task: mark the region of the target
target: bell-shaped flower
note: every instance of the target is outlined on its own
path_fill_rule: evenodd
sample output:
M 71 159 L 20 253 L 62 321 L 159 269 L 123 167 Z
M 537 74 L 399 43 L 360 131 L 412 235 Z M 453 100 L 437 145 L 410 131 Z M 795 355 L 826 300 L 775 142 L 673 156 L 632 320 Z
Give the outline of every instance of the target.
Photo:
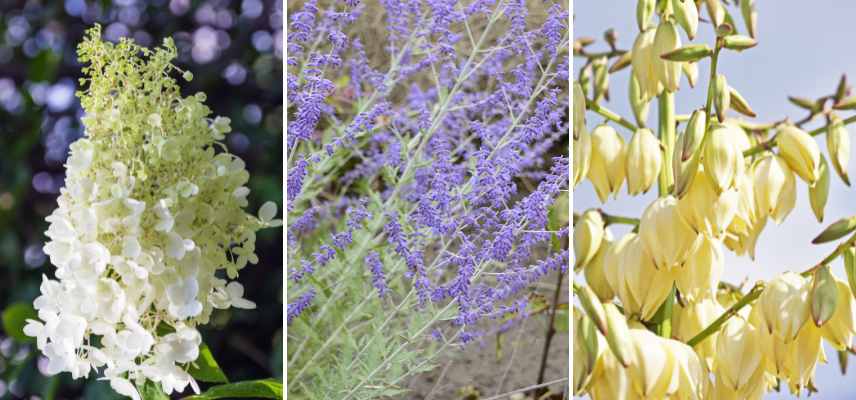
M 636 78 L 639 84 L 640 96 L 643 101 L 647 101 L 658 95 L 663 90 L 663 86 L 659 79 L 657 71 L 657 66 L 659 63 L 659 55 L 655 54 L 654 47 L 656 31 L 653 27 L 639 33 L 633 44 L 631 56 L 632 73 Z
M 809 318 L 809 304 L 808 300 L 811 284 L 807 278 L 792 272 L 786 272 L 769 281 L 752 310 L 759 312 L 759 328 L 766 333 L 777 336 L 787 343 L 795 339 Z
M 669 20 L 664 20 L 657 28 L 655 35 L 653 46 L 653 54 L 655 58 L 655 70 L 657 78 L 666 91 L 673 92 L 678 91 L 681 75 L 681 62 L 665 60 L 659 57 L 681 47 L 681 40 L 676 25 Z
M 822 325 L 820 329 L 823 336 L 836 350 L 845 351 L 851 347 L 852 338 L 856 332 L 856 306 L 854 306 L 854 299 L 848 283 L 835 277 L 834 279 L 837 286 L 837 298 L 835 310 L 830 319 Z
M 810 185 L 813 185 L 819 177 L 820 150 L 816 142 L 809 134 L 793 125 L 785 124 L 779 128 L 776 137 L 776 142 L 780 151 L 780 155 L 787 163 L 791 170 L 792 170 Z
M 615 291 L 625 309 L 625 315 L 636 315 L 642 320 L 649 320 L 671 292 L 676 273 L 672 270 L 662 269 L 656 269 L 653 258 L 648 252 L 640 237 L 634 234 L 629 234 L 630 237 L 627 242 L 621 244 L 620 253 L 620 261 L 617 262 L 617 266 L 607 267 L 607 277 L 610 273 L 609 268 L 617 269 L 617 283 L 618 287 Z
M 628 145 L 625 165 L 626 169 L 627 185 L 627 190 L 630 195 L 635 195 L 647 192 L 656 181 L 659 174 L 662 162 L 662 154 L 659 141 L 650 129 L 645 128 L 641 128 L 634 133 Z
M 709 175 L 705 173 L 704 168 L 700 166 L 684 197 L 678 200 L 678 209 L 681 216 L 696 232 L 710 235 L 717 238 L 722 238 L 738 211 L 740 200 L 740 193 L 738 188 L 727 189 L 718 193 Z
M 573 238 L 574 252 L 575 258 L 574 269 L 587 265 L 594 257 L 601 245 L 604 233 L 604 222 L 601 214 L 598 210 L 590 209 L 583 213 L 577 222 L 574 227 Z
M 594 186 L 599 199 L 603 204 L 610 194 L 617 194 L 625 178 L 626 146 L 623 138 L 610 125 L 602 124 L 594 129 L 591 134 L 591 155 L 588 176 Z
M 728 124 L 720 124 L 714 126 L 710 132 L 704 146 L 702 163 L 706 172 L 710 177 L 716 191 L 720 193 L 737 185 L 739 177 L 744 173 L 745 163 L 740 144 L 740 136 L 746 136 L 743 132 Z
M 639 234 L 648 252 L 653 258 L 657 268 L 668 270 L 676 267 L 680 267 L 695 250 L 698 244 L 698 235 L 680 215 L 678 208 L 678 201 L 672 195 L 655 199 L 643 212 L 639 228 Z
M 716 387 L 715 391 L 718 399 L 758 399 L 766 391 L 765 380 L 765 356 L 762 349 L 761 335 L 758 329 L 741 316 L 734 316 L 725 323 L 717 336 L 714 367 L 714 372 L 716 379 Z
M 684 306 L 677 305 L 673 310 L 672 323 L 672 336 L 684 342 L 687 342 L 701 332 L 714 321 L 722 315 L 725 310 L 714 298 L 704 298 L 688 304 Z M 695 346 L 694 349 L 705 362 L 708 367 L 713 367 L 716 354 L 716 345 L 718 332 L 715 332 L 707 338 Z
M 715 295 L 724 267 L 724 255 L 719 241 L 703 235 L 696 251 L 688 258 L 683 267 L 677 270 L 676 286 L 685 300 L 691 302 L 698 301 L 705 298 L 711 298 Z
M 754 186 L 755 200 L 758 214 L 762 216 L 768 216 L 777 223 L 781 223 L 790 213 L 794 208 L 796 200 L 796 182 L 794 174 L 784 159 L 776 155 L 768 154 L 757 161 L 753 169 L 754 175 Z

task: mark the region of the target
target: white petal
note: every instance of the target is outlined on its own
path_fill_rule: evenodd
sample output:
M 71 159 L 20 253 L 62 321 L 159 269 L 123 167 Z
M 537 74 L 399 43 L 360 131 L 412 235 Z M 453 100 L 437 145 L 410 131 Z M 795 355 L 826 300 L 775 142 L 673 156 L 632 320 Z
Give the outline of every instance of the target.
M 277 212 L 277 204 L 271 201 L 268 201 L 263 204 L 259 210 L 259 217 L 263 222 L 267 222 L 272 220 L 276 216 Z

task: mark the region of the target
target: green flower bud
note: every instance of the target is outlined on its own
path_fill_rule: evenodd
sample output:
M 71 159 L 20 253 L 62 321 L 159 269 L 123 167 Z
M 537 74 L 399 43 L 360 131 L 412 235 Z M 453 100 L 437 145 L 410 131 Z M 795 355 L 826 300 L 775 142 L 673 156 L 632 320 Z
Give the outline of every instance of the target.
M 826 134 L 827 147 L 833 166 L 838 174 L 848 187 L 850 183 L 847 171 L 850 155 L 851 148 L 849 134 L 846 129 L 843 122 L 839 117 L 832 115 L 830 118 L 830 124 Z
M 675 17 L 678 23 L 686 33 L 688 38 L 693 41 L 697 31 L 699 20 L 699 14 L 698 9 L 694 0 L 674 0 L 672 3 Z
M 820 234 L 812 240 L 812 244 L 819 244 L 824 243 L 838 239 L 856 230 L 856 217 L 851 217 L 849 218 L 843 218 L 830 225 Z
M 723 38 L 723 46 L 728 49 L 740 51 L 753 47 L 757 45 L 757 41 L 751 37 L 740 35 L 728 35 Z
M 813 212 L 819 222 L 823 222 L 824 213 L 824 209 L 829 196 L 830 178 L 828 164 L 825 157 L 821 156 L 820 169 L 820 175 L 816 183 L 812 186 L 808 186 L 810 204 Z
M 705 0 L 706 6 L 708 13 L 710 19 L 715 27 L 722 25 L 725 20 L 725 10 L 720 1 L 718 0 Z
M 649 103 L 642 95 L 639 82 L 637 78 L 633 73 L 629 80 L 629 97 L 631 108 L 638 126 L 642 127 L 646 126 L 649 108 Z
M 594 77 L 593 84 L 594 102 L 597 103 L 602 99 L 610 100 L 608 91 L 609 85 L 609 75 L 607 69 L 607 57 L 599 57 L 593 60 L 592 65 Z
M 735 89 L 733 87 L 729 87 L 730 105 L 735 111 L 739 113 L 753 118 L 757 116 L 757 115 L 752 109 L 745 98 Z
M 714 103 L 719 122 L 723 122 L 725 119 L 725 115 L 731 105 L 731 93 L 725 77 L 723 74 L 717 74 L 714 83 Z
M 756 37 L 757 27 L 757 12 L 754 5 L 755 1 L 753 0 L 740 0 L 740 8 L 742 16 L 749 34 L 752 38 Z
M 630 365 L 633 360 L 633 355 L 630 350 L 631 350 L 629 329 L 627 325 L 625 316 L 621 313 L 615 305 L 611 303 L 604 303 L 603 307 L 607 328 L 606 340 L 610 349 L 620 363 L 625 367 Z
M 640 31 L 644 31 L 649 28 L 650 20 L 654 13 L 656 5 L 656 0 L 638 0 L 636 10 L 637 24 Z
M 839 296 L 838 293 L 838 287 L 835 279 L 830 270 L 828 265 L 825 265 L 814 272 L 811 293 L 811 314 L 813 322 L 816 326 L 821 327 L 830 320 L 835 312 Z
M 682 62 L 695 62 L 708 57 L 713 54 L 713 50 L 706 44 L 692 44 L 690 45 L 684 46 L 661 55 L 660 58 L 664 60 Z

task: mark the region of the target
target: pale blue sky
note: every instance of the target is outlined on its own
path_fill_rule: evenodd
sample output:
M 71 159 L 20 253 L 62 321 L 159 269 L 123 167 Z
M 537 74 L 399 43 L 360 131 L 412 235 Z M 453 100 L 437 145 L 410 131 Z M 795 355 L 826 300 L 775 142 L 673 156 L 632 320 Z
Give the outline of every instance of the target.
M 793 120 L 802 119 L 804 112 L 787 102 L 787 96 L 819 97 L 833 91 L 841 74 L 846 73 L 856 83 L 856 2 L 847 0 L 808 1 L 758 1 L 758 46 L 739 54 L 726 50 L 720 58 L 719 71 L 726 75 L 729 83 L 747 99 L 762 121 L 773 121 L 788 116 Z M 723 280 L 734 283 L 768 279 L 786 270 L 801 271 L 819 261 L 834 248 L 834 243 L 816 247 L 809 242 L 825 225 L 844 216 L 856 214 L 856 187 L 847 188 L 833 172 L 830 196 L 823 225 L 818 223 L 810 210 L 805 183 L 799 180 L 796 210 L 779 227 L 770 221 L 760 237 L 755 262 L 728 252 Z M 574 37 L 587 36 L 598 38 L 598 44 L 591 49 L 606 49 L 601 35 L 608 28 L 614 28 L 619 36 L 619 48 L 630 48 L 638 30 L 635 20 L 635 1 L 582 0 L 574 2 Z M 835 353 L 827 347 L 828 364 L 818 366 L 816 380 L 821 392 L 812 397 L 827 399 L 850 399 L 856 397 L 856 385 L 852 384 L 856 372 L 852 371 L 844 378 L 840 374 Z M 655 198 L 656 189 L 641 197 L 629 197 L 622 187 L 622 197 L 603 206 L 606 212 L 627 215 L 640 215 L 645 206 Z M 633 120 L 626 97 L 629 73 L 628 68 L 611 76 L 610 87 L 613 98 L 608 107 Z M 687 113 L 704 105 L 706 91 L 702 89 L 684 90 L 689 87 L 684 79 L 677 97 L 676 109 L 680 113 Z M 574 209 L 578 211 L 601 206 L 590 183 L 586 181 L 576 188 L 574 195 Z M 694 42 L 712 44 L 713 38 L 711 25 L 702 23 Z M 705 60 L 699 67 L 699 86 L 706 89 L 709 63 Z M 769 394 L 765 399 L 790 399 L 795 397 L 785 392 Z M 603 118 L 590 113 L 587 118 L 590 127 L 602 122 Z M 833 263 L 833 272 L 844 279 L 844 273 L 840 261 Z M 656 126 L 656 103 L 652 103 L 649 124 Z M 739 30 L 746 33 L 738 12 L 734 10 Z M 855 161 L 850 163 L 849 176 L 856 176 Z M 629 140 L 629 131 L 620 127 L 615 128 Z M 820 148 L 826 153 L 825 140 L 819 139 Z M 613 230 L 619 237 L 625 230 Z M 851 357 L 851 370 L 856 363 Z M 681 30 L 684 43 L 688 40 Z

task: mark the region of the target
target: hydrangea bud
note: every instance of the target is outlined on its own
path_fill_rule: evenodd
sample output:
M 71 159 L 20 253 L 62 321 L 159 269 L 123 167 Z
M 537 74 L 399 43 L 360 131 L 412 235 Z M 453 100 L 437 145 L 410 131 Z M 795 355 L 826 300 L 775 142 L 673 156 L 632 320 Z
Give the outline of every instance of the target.
M 606 302 L 612 299 L 614 295 L 612 288 L 606 278 L 604 270 L 604 261 L 605 255 L 612 243 L 611 234 L 608 229 L 605 231 L 603 239 L 599 248 L 593 259 L 585 265 L 584 270 L 585 279 L 588 285 L 602 302 Z
M 809 318 L 809 305 L 808 301 L 811 284 L 807 279 L 793 272 L 786 272 L 770 281 L 758 299 L 754 311 L 759 311 L 759 327 L 765 332 L 780 338 L 786 343 L 794 340 Z
M 810 204 L 812 210 L 818 222 L 822 222 L 824 217 L 824 210 L 829 196 L 830 184 L 830 177 L 828 164 L 825 157 L 821 156 L 819 167 L 819 176 L 815 184 L 808 187 Z
M 655 200 L 644 211 L 640 222 L 639 233 L 641 239 L 644 243 L 646 249 L 652 257 L 657 268 L 668 270 L 682 265 L 690 255 L 694 252 L 698 242 L 698 235 L 680 216 L 678 209 L 677 199 L 672 196 L 666 196 Z M 668 231 L 668 235 L 662 234 Z
M 635 234 L 629 234 L 630 238 L 620 246 L 620 261 L 607 260 L 616 263 L 606 268 L 608 277 L 611 269 L 617 269 L 617 285 L 613 286 L 625 309 L 626 315 L 636 315 L 642 320 L 650 320 L 670 293 L 675 279 L 675 271 L 655 268 L 654 260 L 639 236 Z
M 699 13 L 695 1 L 689 0 L 678 0 L 672 2 L 675 17 L 678 23 L 686 33 L 689 39 L 693 40 L 697 32 L 699 20 Z
M 840 177 L 849 187 L 850 184 L 847 171 L 850 155 L 851 148 L 849 134 L 842 120 L 835 115 L 831 115 L 830 120 L 830 125 L 827 132 L 826 139 L 828 152 L 832 161 L 833 166 Z
M 833 276 L 834 282 L 837 288 L 836 294 L 837 298 L 835 310 L 831 317 L 821 328 L 821 335 L 836 349 L 842 351 L 848 350 L 851 346 L 852 338 L 856 332 L 856 307 L 854 307 L 854 299 L 848 283 Z
M 647 192 L 656 180 L 660 171 L 662 160 L 662 153 L 660 149 L 660 142 L 651 130 L 647 128 L 641 128 L 636 131 L 629 142 L 627 151 L 625 167 L 626 167 L 627 186 L 627 190 L 630 195 L 635 195 Z
M 745 163 L 739 143 L 740 135 L 746 134 L 730 125 L 723 124 L 713 127 L 707 138 L 703 153 L 703 163 L 705 171 L 712 179 L 715 188 L 718 193 L 736 186 L 738 178 L 744 173 Z
M 589 263 L 594 257 L 600 247 L 604 232 L 604 222 L 602 216 L 598 210 L 591 209 L 585 212 L 577 222 L 574 227 L 573 239 L 575 259 L 574 270 Z
M 655 30 L 650 28 L 640 32 L 633 44 L 631 62 L 633 75 L 636 77 L 639 84 L 641 96 L 644 101 L 648 101 L 657 95 L 664 89 L 658 77 L 657 68 L 659 61 L 658 56 L 654 51 Z
M 740 199 L 740 193 L 736 187 L 717 193 L 711 178 L 705 172 L 703 166 L 696 169 L 696 176 L 683 198 L 678 200 L 678 209 L 681 216 L 696 232 L 710 235 L 716 238 L 721 238 L 730 225 L 738 210 Z
M 792 170 L 810 185 L 813 185 L 819 177 L 820 152 L 817 143 L 809 134 L 793 125 L 786 124 L 779 128 L 776 138 L 776 142 L 780 150 L 780 155 L 787 163 L 791 170 Z
M 668 21 L 661 22 L 656 31 L 653 47 L 653 53 L 655 57 L 655 69 L 656 77 L 666 90 L 670 92 L 674 92 L 678 90 L 681 76 L 681 62 L 664 60 L 659 56 L 668 53 L 681 47 L 681 42 L 675 23 Z
M 701 332 L 709 325 L 722 315 L 725 310 L 714 298 L 703 298 L 695 302 L 691 302 L 685 306 L 678 306 L 673 310 L 672 323 L 672 335 L 683 342 L 687 342 Z M 695 351 L 704 359 L 708 367 L 713 367 L 716 354 L 716 347 L 718 332 L 715 332 L 694 347 Z
M 617 194 L 625 178 L 626 146 L 623 138 L 610 125 L 600 124 L 591 133 L 591 153 L 588 177 L 591 181 L 601 202 L 605 202 L 610 194 Z
M 715 398 L 720 399 L 760 399 L 766 389 L 765 378 L 765 358 L 762 348 L 761 336 L 758 329 L 741 316 L 736 316 L 729 319 L 723 326 L 716 339 L 715 364 L 714 371 L 716 379 Z
M 691 302 L 714 296 L 724 269 L 724 255 L 719 241 L 711 238 L 706 235 L 702 235 L 698 248 L 688 259 L 683 268 L 677 271 L 676 286 L 685 300 Z
M 777 223 L 781 223 L 794 208 L 796 199 L 796 183 L 794 174 L 783 159 L 776 155 L 768 154 L 757 161 L 753 169 L 754 171 L 753 181 L 757 211 L 760 216 L 769 216 Z

